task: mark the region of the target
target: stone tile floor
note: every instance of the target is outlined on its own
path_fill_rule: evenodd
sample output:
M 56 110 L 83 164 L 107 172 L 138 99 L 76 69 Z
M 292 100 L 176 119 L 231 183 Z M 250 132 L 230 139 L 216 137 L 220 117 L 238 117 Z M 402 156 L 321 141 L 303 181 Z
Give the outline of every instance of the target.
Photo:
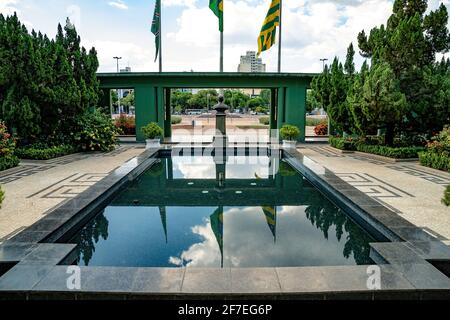
M 441 240 L 450 240 L 450 210 L 440 203 L 446 184 L 450 184 L 450 174 L 432 169 L 425 168 L 414 162 L 391 163 L 367 158 L 358 154 L 343 154 L 325 144 L 307 144 L 299 146 L 298 150 L 316 162 L 332 171 L 338 176 L 415 225 Z M 0 173 L 0 182 L 6 192 L 6 198 L 0 211 L 0 242 L 10 238 L 43 217 L 49 210 L 84 191 L 106 176 L 111 171 L 144 151 L 141 146 L 125 145 L 110 153 L 102 154 L 77 154 L 47 161 L 23 161 L 21 166 Z
M 450 183 L 450 174 L 421 166 L 418 162 L 404 162 L 392 163 L 381 160 L 375 160 L 360 154 L 343 154 L 325 144 L 321 145 L 304 144 L 299 146 L 298 151 L 330 170 L 342 179 L 401 216 L 413 224 L 441 240 L 450 240 L 450 209 L 441 204 L 445 187 Z
M 80 153 L 46 161 L 22 161 L 20 166 L 0 173 L 0 183 L 7 194 L 0 211 L 0 243 L 8 239 L 45 216 L 48 211 L 58 205 L 76 196 L 102 179 L 115 169 L 145 150 L 141 147 L 130 145 L 124 145 L 109 153 L 98 153 L 88 154 Z

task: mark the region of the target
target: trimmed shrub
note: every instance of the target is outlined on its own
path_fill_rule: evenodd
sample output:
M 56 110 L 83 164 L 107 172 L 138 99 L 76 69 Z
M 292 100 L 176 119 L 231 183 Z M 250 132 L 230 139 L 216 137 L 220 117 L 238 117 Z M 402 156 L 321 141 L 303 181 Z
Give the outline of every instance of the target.
M 418 153 L 423 151 L 425 149 L 422 147 L 397 147 L 399 148 L 393 147 L 373 145 L 368 145 L 361 143 L 357 143 L 356 146 L 357 151 L 383 156 L 396 159 L 407 159 L 418 158 Z
M 74 140 L 79 144 L 79 148 L 84 151 L 102 151 L 104 152 L 114 150 L 114 149 L 118 142 L 117 136 L 119 133 L 119 129 L 114 124 L 111 118 L 98 110 L 88 111 L 76 118 L 76 133 L 72 133 Z
M 442 170 L 450 172 L 450 156 L 446 156 L 446 155 L 426 151 L 428 152 L 423 152 L 419 153 L 419 155 L 420 163 L 424 166 L 425 166 L 439 170 Z
M 162 138 L 164 134 L 164 132 L 163 130 L 157 123 L 153 122 L 151 123 L 150 123 L 144 127 L 141 128 L 142 132 L 146 138 L 147 139 L 153 139 Z
M 263 117 L 259 118 L 259 120 L 260 124 L 265 125 L 266 125 L 266 126 L 270 124 L 270 118 L 268 117 Z
M 5 193 L 2 188 L 0 185 L 0 210 L 2 206 L 2 203 L 5 197 Z
M 119 129 L 120 129 L 122 134 L 127 135 L 136 135 L 136 128 L 135 117 L 126 115 L 127 114 L 121 114 L 115 121 L 115 126 Z
M 429 142 L 426 147 L 426 152 L 424 152 L 419 155 L 421 164 L 425 166 L 440 170 L 442 170 L 450 172 L 450 132 L 449 127 L 445 127 L 442 131 Z
M 0 157 L 0 171 L 6 170 L 17 166 L 19 165 L 20 161 L 18 157 L 14 155 L 10 155 L 5 157 Z
M 283 140 L 285 140 L 292 141 L 297 139 L 300 135 L 300 131 L 298 127 L 291 125 L 284 125 L 280 130 L 280 135 Z
M 315 135 L 316 134 L 318 136 L 326 136 L 328 133 L 328 124 L 326 123 L 322 123 L 318 125 L 314 128 Z
M 355 151 L 356 149 L 356 142 L 357 141 L 352 138 L 331 137 L 330 137 L 329 142 L 331 146 L 337 149 L 349 151 Z
M 446 189 L 444 193 L 444 197 L 442 201 L 443 204 L 447 206 L 450 206 L 450 184 Z
M 15 155 L 22 159 L 43 160 L 47 160 L 63 156 L 74 153 L 77 151 L 75 147 L 69 145 L 51 146 L 46 145 L 42 144 L 35 144 L 27 146 L 16 148 Z
M 174 125 L 180 124 L 182 121 L 182 117 L 180 116 L 171 116 L 171 124 Z

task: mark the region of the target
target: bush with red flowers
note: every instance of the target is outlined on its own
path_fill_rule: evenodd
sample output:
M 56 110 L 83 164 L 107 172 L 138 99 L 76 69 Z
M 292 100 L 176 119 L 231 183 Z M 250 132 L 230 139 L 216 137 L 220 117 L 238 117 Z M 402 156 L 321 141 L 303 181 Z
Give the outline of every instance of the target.
M 133 116 L 129 116 L 125 114 L 121 114 L 115 121 L 115 126 L 120 129 L 124 135 L 136 135 L 136 128 L 135 117 Z
M 317 136 L 324 136 L 328 135 L 328 124 L 324 122 L 321 123 L 315 127 L 314 131 Z
M 13 139 L 6 126 L 4 122 L 0 122 L 0 171 L 1 171 L 17 166 L 20 162 L 17 156 L 14 155 L 16 144 L 15 139 Z

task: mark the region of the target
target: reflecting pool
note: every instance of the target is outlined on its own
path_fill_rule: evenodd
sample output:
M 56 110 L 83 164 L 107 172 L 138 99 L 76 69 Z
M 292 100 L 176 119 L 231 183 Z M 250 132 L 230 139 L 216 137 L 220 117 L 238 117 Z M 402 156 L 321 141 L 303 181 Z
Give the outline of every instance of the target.
M 118 195 L 106 208 L 82 228 L 69 242 L 78 244 L 78 256 L 76 264 L 94 266 L 166 267 L 285 267 L 308 266 L 357 265 L 371 264 L 369 243 L 375 241 L 371 236 L 325 197 L 302 176 L 283 161 L 275 158 L 235 156 L 218 161 L 212 157 L 175 157 L 163 158 Z

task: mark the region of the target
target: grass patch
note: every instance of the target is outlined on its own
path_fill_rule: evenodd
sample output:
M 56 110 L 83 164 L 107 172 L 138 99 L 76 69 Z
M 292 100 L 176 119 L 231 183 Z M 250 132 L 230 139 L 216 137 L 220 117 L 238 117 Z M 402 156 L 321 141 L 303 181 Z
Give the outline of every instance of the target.
M 267 125 L 237 125 L 236 127 L 239 129 L 269 129 L 269 126 Z
M 319 125 L 319 124 L 328 123 L 328 120 L 325 118 L 306 118 L 306 126 L 311 127 L 315 127 Z

